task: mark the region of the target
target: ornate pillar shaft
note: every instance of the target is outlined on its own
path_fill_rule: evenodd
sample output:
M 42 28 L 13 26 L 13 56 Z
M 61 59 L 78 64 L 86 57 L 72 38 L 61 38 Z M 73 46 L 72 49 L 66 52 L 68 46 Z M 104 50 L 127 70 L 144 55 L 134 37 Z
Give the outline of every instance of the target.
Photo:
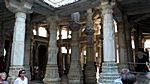
M 65 69 L 66 69 L 64 73 L 65 74 L 67 75 L 69 72 L 71 61 L 70 53 L 69 52 L 70 48 L 70 44 L 69 42 L 66 46 L 67 51 L 67 55 L 65 57 Z M 70 29 L 68 27 L 67 32 L 67 36 L 69 36 L 69 33 Z M 69 37 L 66 38 L 69 40 Z
M 94 64 L 94 58 L 93 60 L 94 57 L 92 56 L 96 56 L 94 54 L 94 38 L 93 40 L 94 36 L 94 31 L 93 26 L 92 15 L 93 17 L 92 9 L 88 9 L 90 10 L 87 10 L 87 15 L 88 13 L 87 18 L 87 22 L 85 32 L 87 36 L 87 41 L 86 56 L 87 58 L 85 70 L 85 84 L 96 84 L 96 70 Z
M 117 23 L 118 31 L 118 38 L 119 52 L 119 62 L 120 60 L 119 65 L 120 63 L 119 67 L 120 69 L 129 67 L 126 65 L 128 64 L 127 61 L 128 63 L 127 56 L 126 43 L 126 41 L 125 34 L 123 21 L 121 21 Z
M 116 61 L 115 50 L 116 50 L 115 47 L 115 33 L 113 25 L 113 14 L 112 16 L 113 11 L 112 9 L 114 5 L 115 2 L 111 1 L 113 2 L 104 1 L 102 2 L 101 3 L 102 10 L 103 26 L 103 59 L 104 57 L 102 67 L 102 73 L 100 75 L 100 84 L 112 84 L 114 79 L 118 78 L 119 76 L 118 71 L 118 67 L 115 61 Z
M 130 70 L 134 70 L 133 64 L 129 64 L 132 62 L 133 62 L 133 56 L 132 47 L 131 43 L 132 45 L 131 40 L 131 27 L 130 29 L 129 24 L 126 16 L 124 16 L 125 26 L 125 31 L 126 39 L 127 53 L 128 57 L 127 57 L 130 69 Z
M 72 38 L 71 49 L 72 50 L 71 53 L 71 63 L 69 72 L 68 76 L 69 80 L 69 84 L 81 84 L 81 72 L 79 60 L 80 59 L 79 48 L 79 30 L 78 32 L 80 25 L 79 26 L 78 22 L 80 18 L 78 20 L 79 15 L 80 16 L 78 12 L 72 14 L 72 18 L 74 21 L 71 25 L 72 34 Z
M 23 67 L 24 57 L 24 47 L 25 33 L 25 26 L 26 14 L 22 12 L 17 12 L 15 16 L 16 18 L 16 20 L 14 28 L 13 42 L 12 44 L 11 59 L 11 65 L 9 73 L 13 81 L 15 78 L 16 76 L 17 78 L 17 74 L 20 69 L 25 68 Z
M 60 80 L 58 71 L 57 60 L 57 51 L 58 53 L 57 46 L 57 28 L 58 20 L 58 16 L 51 16 L 47 18 L 48 22 L 50 26 L 49 28 L 50 30 L 49 29 L 50 35 L 49 40 L 48 55 L 48 60 L 46 68 L 46 72 L 44 80 L 43 78 L 44 84 L 60 84 Z
M 59 29 L 59 34 L 58 47 L 58 62 L 57 60 L 58 64 L 59 74 L 60 77 L 64 74 L 63 61 L 62 49 L 61 48 L 62 44 L 62 40 L 61 36 L 62 38 L 61 29 L 62 31 L 61 25 Z
M 66 69 L 64 73 L 67 74 L 68 74 L 70 66 L 71 60 L 69 51 L 70 47 L 70 45 L 68 43 L 66 47 L 67 51 L 67 55 L 65 57 L 65 69 Z

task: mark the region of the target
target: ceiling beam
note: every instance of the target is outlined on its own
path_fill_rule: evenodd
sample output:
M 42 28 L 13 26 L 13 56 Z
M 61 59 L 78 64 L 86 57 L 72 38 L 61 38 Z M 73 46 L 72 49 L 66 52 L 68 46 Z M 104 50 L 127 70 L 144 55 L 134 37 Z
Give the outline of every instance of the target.
M 70 15 L 72 13 L 77 12 L 84 11 L 90 8 L 94 8 L 100 5 L 100 0 L 93 0 L 95 1 L 91 0 L 93 1 L 87 0 L 81 0 L 72 4 L 66 5 L 57 9 L 56 12 L 58 14 L 64 16 Z
M 40 22 L 47 19 L 46 18 L 46 17 L 42 15 L 35 15 L 37 16 L 33 16 L 31 22 L 31 23 L 35 23 Z
M 34 2 L 42 6 L 43 7 L 44 7 L 52 11 L 54 11 L 56 9 L 50 5 L 49 5 L 43 1 L 41 0 L 34 0 Z
M 150 14 L 146 14 L 142 16 L 134 19 L 129 23 L 135 23 L 141 21 L 150 17 Z
M 141 14 L 150 13 L 150 9 L 149 8 L 145 8 L 143 9 L 139 9 L 130 11 L 126 11 L 126 14 L 129 15 L 136 15 Z
M 51 10 L 40 5 L 41 4 L 36 4 L 36 2 L 33 6 L 32 10 L 36 13 L 43 15 L 53 15 L 54 13 L 55 12 Z

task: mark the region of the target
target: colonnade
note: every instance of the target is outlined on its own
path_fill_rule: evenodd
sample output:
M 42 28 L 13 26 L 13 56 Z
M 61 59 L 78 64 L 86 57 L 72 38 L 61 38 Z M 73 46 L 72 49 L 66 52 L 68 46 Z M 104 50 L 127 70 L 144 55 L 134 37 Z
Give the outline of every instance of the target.
M 116 61 L 116 47 L 115 30 L 113 20 L 113 8 L 115 4 L 113 0 L 110 2 L 106 0 L 105 0 L 101 2 L 100 6 L 102 10 L 100 16 L 101 14 L 102 22 L 102 30 L 104 31 L 98 30 L 103 33 L 103 37 L 104 38 L 99 41 L 99 45 L 102 45 L 99 50 L 98 53 L 98 65 L 100 68 L 100 62 L 102 62 L 102 71 L 100 74 L 100 78 L 98 81 L 99 84 L 112 84 L 113 80 L 119 77 L 118 68 Z M 32 29 L 31 31 L 30 29 L 26 32 L 29 33 L 29 37 L 27 33 L 26 42 L 25 39 L 26 19 L 27 13 L 30 13 L 31 8 L 21 7 L 19 7 L 24 9 L 19 9 L 14 7 L 10 1 L 10 3 L 8 2 L 9 9 L 13 7 L 15 11 L 11 11 L 15 13 L 15 15 L 16 19 L 14 29 L 12 48 L 11 55 L 11 61 L 9 73 L 10 77 L 11 84 L 16 77 L 19 70 L 25 68 L 27 72 L 29 72 L 30 75 L 29 68 L 29 61 L 30 55 L 28 51 L 30 51 L 29 46 L 30 48 L 29 44 L 31 44 L 30 39 Z M 57 45 L 57 30 L 61 31 L 61 28 L 58 27 L 59 22 L 59 18 L 56 14 L 55 16 L 48 16 L 47 18 L 48 28 L 50 33 L 49 37 L 48 48 L 48 59 L 46 67 L 46 71 L 45 76 L 43 80 L 45 84 L 60 84 L 61 76 L 59 75 L 63 75 L 63 65 L 57 66 L 62 63 L 57 64 L 57 60 L 62 60 L 61 45 Z M 80 43 L 79 38 L 80 20 L 80 14 L 81 13 L 77 12 L 71 14 L 72 21 L 71 24 L 72 37 L 71 41 L 71 61 L 67 60 L 67 67 L 66 66 L 68 76 L 69 84 L 81 84 L 83 83 L 82 72 L 80 62 Z M 93 10 L 89 8 L 86 12 L 86 25 L 85 29 L 86 39 L 86 55 L 85 78 L 85 83 L 88 84 L 95 84 L 97 83 L 96 78 L 96 69 L 94 63 L 95 58 L 94 39 L 94 33 L 93 18 L 92 20 L 93 14 Z M 118 39 L 120 62 L 122 65 L 118 66 L 121 67 L 121 68 L 128 67 L 128 63 L 126 62 L 132 62 L 132 57 L 131 38 L 131 33 L 129 27 L 129 25 L 124 25 L 124 18 L 123 18 L 117 22 L 118 30 Z M 67 48 L 68 55 L 67 53 L 67 59 L 69 59 L 70 59 L 69 52 L 69 45 Z M 59 44 L 61 44 L 61 32 L 59 32 Z M 104 56 L 101 56 L 102 54 L 101 50 L 103 50 L 103 55 Z M 125 23 L 129 23 L 126 21 L 125 19 Z M 68 67 L 69 67 L 71 68 L 69 70 Z M 28 3 L 23 3 L 26 4 Z

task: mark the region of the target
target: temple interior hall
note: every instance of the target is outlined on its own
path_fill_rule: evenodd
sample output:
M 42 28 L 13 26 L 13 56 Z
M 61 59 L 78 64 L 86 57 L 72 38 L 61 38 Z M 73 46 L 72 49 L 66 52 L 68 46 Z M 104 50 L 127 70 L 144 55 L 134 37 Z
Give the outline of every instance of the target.
M 8 76 L 7 79 L 9 82 L 9 84 L 15 84 L 12 82 L 17 78 L 19 70 L 23 69 L 27 72 L 25 74 L 29 81 L 29 84 L 112 84 L 115 79 L 119 78 L 121 69 L 128 68 L 137 78 L 139 84 L 150 84 L 150 63 L 149 65 L 150 55 L 149 57 L 150 50 L 150 0 L 0 0 L 0 72 L 6 72 Z

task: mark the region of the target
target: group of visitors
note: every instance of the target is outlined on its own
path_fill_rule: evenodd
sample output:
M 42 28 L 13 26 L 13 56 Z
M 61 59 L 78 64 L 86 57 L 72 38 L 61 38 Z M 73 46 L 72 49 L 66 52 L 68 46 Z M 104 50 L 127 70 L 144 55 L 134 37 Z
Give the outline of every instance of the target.
M 119 78 L 113 81 L 115 82 L 112 84 L 137 84 L 137 80 L 135 75 L 130 72 L 129 69 L 122 69 L 120 74 L 120 78 Z
M 18 74 L 18 76 L 14 82 L 14 84 L 28 84 L 28 80 L 26 76 L 25 78 L 25 72 L 26 74 L 25 70 L 20 70 Z M 5 72 L 1 72 L 0 75 L 0 84 L 9 84 L 7 80 L 7 74 Z

